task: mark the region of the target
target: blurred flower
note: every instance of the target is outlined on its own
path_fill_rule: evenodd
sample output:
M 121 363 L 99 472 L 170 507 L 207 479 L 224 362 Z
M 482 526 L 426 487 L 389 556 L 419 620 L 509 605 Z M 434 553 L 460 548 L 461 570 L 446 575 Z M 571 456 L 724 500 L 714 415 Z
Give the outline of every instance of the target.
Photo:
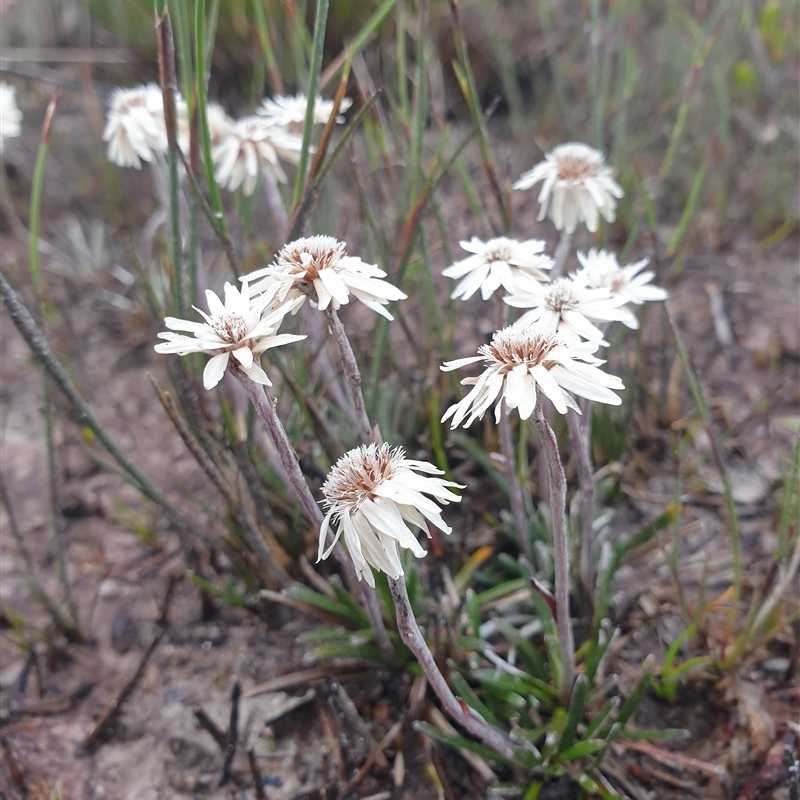
M 543 326 L 516 323 L 495 333 L 490 344 L 481 346 L 478 355 L 445 363 L 441 370 L 450 371 L 482 361 L 487 365 L 481 376 L 462 379 L 461 384 L 474 386 L 463 399 L 449 408 L 443 417 L 443 423 L 452 417 L 451 427 L 468 426 L 476 419 L 481 418 L 496 399 L 495 420 L 499 422 L 504 402 L 507 413 L 516 407 L 522 420 L 529 418 L 536 408 L 539 390 L 552 402 L 558 412 L 564 414 L 569 407 L 581 413 L 570 393 L 612 405 L 620 405 L 620 398 L 611 391 L 624 389 L 621 380 L 596 368 L 604 362 L 592 356 L 599 344 L 592 342 L 582 342 L 576 345 L 569 345 Z
M 404 574 L 397 546 L 410 549 L 418 559 L 427 555 L 408 525 L 417 527 L 428 533 L 427 521 L 446 534 L 452 530 L 442 519 L 440 506 L 460 501 L 460 497 L 446 487 L 464 488 L 458 484 L 435 477 L 417 474 L 440 475 L 444 473 L 428 462 L 407 459 L 402 448 L 390 449 L 388 444 L 368 444 L 351 450 L 337 461 L 322 488 L 328 510 L 320 530 L 318 561 L 327 558 L 341 535 L 353 560 L 359 580 L 364 577 L 370 586 L 376 586 L 370 566 L 395 579 Z M 336 528 L 335 540 L 326 548 L 327 534 L 332 523 Z
M 294 96 L 276 96 L 272 98 L 265 98 L 256 113 L 261 116 L 268 118 L 270 122 L 278 126 L 284 127 L 295 133 L 302 133 L 308 101 L 307 95 L 299 94 Z M 316 96 L 315 101 L 313 123 L 318 124 L 327 124 L 335 104 L 332 100 L 324 101 L 321 96 Z M 340 112 L 346 112 L 352 104 L 352 99 L 344 97 L 340 105 Z M 340 115 L 336 118 L 337 123 L 344 123 L 344 117 Z
M 545 160 L 523 174 L 513 186 L 514 189 L 528 189 L 540 181 L 544 181 L 538 199 L 540 206 L 539 221 L 545 218 L 551 196 L 550 216 L 557 230 L 565 229 L 569 233 L 574 232 L 577 222 L 584 220 L 589 231 L 594 232 L 598 229 L 598 211 L 609 223 L 615 220 L 616 198 L 621 198 L 625 193 L 614 180 L 610 168 L 605 166 L 603 154 L 581 143 L 568 143 L 557 146 L 545 156 Z
M 209 127 L 210 137 L 212 144 L 217 144 L 231 134 L 235 124 L 234 120 L 230 118 L 219 103 L 213 102 L 207 103 L 207 116 Z
M 539 323 L 544 330 L 555 332 L 568 344 L 578 344 L 582 338 L 601 344 L 605 344 L 602 331 L 591 323 L 589 319 L 605 321 L 626 319 L 630 312 L 619 308 L 625 301 L 622 297 L 611 295 L 608 289 L 602 288 L 592 289 L 570 278 L 562 278 L 548 284 L 529 283 L 524 289 L 519 288 L 511 295 L 504 298 L 505 303 L 515 307 L 532 309 L 519 318 L 518 323 Z
M 473 254 L 445 269 L 442 274 L 453 279 L 463 278 L 450 296 L 454 299 L 461 298 L 466 301 L 480 288 L 483 300 L 487 300 L 501 285 L 510 293 L 514 291 L 515 285 L 521 275 L 536 281 L 546 281 L 547 277 L 541 270 L 551 268 L 553 261 L 542 253 L 545 243 L 539 240 L 529 240 L 522 242 L 502 237 L 483 242 L 474 236 L 471 241 L 460 241 L 461 248 Z
M 16 89 L 15 87 L 4 82 L 0 82 L 0 153 L 2 152 L 4 139 L 18 137 L 21 133 L 22 114 L 17 106 L 15 97 Z
M 613 297 L 622 299 L 625 303 L 642 304 L 648 301 L 666 300 L 668 296 L 667 291 L 657 286 L 648 285 L 655 275 L 653 271 L 640 272 L 650 262 L 647 258 L 621 268 L 615 254 L 609 251 L 592 249 L 585 255 L 578 251 L 577 255 L 583 269 L 574 275 L 574 280 L 591 288 L 603 288 L 608 290 Z M 640 327 L 637 318 L 625 305 L 618 310 L 628 314 L 619 321 L 633 329 Z
M 249 196 L 254 192 L 260 174 L 265 174 L 281 182 L 286 182 L 287 178 L 278 161 L 279 157 L 291 163 L 298 163 L 302 146 L 300 138 L 277 127 L 261 117 L 249 117 L 233 123 L 230 132 L 213 148 L 212 157 L 215 168 L 215 179 L 222 186 L 233 192 L 241 186 L 245 195 Z
M 259 363 L 260 356 L 268 349 L 304 339 L 303 335 L 275 334 L 285 315 L 295 309 L 296 301 L 271 308 L 264 298 L 251 299 L 248 284 L 244 284 L 241 291 L 227 282 L 224 287 L 225 303 L 211 290 L 205 291 L 209 313 L 196 308 L 206 322 L 199 322 L 167 317 L 164 324 L 173 331 L 188 331 L 193 336 L 164 332 L 157 335 L 166 341 L 155 346 L 156 352 L 183 356 L 197 352 L 214 353 L 204 369 L 203 378 L 205 389 L 210 390 L 218 384 L 228 365 L 231 354 L 243 370 L 254 382 L 269 386 L 271 382 Z
M 115 89 L 111 95 L 106 125 L 102 139 L 108 143 L 108 159 L 120 166 L 141 169 L 141 161 L 152 162 L 154 152 L 164 152 L 167 148 L 167 139 L 163 111 L 163 98 L 161 90 L 156 84 L 151 83 L 145 86 L 139 86 L 132 89 Z
M 346 244 L 327 235 L 299 239 L 283 247 L 273 265 L 247 275 L 243 280 L 256 282 L 251 285 L 253 294 L 264 292 L 267 297 L 282 301 L 288 297 L 308 297 L 321 311 L 331 307 L 335 310 L 349 302 L 351 293 L 369 308 L 390 320 L 394 319 L 384 306 L 389 302 L 405 299 L 406 294 L 384 280 L 387 274 L 376 266 L 364 263 L 360 258 L 349 256 L 346 251 Z

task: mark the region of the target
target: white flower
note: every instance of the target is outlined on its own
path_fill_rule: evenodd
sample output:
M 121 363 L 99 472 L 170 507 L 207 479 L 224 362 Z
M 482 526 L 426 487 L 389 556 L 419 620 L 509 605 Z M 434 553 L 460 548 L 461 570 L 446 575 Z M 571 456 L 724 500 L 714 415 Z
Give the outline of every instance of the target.
M 520 323 L 540 323 L 545 330 L 556 332 L 569 344 L 578 344 L 582 338 L 601 344 L 606 344 L 603 339 L 603 332 L 588 320 L 592 319 L 604 321 L 626 319 L 630 312 L 619 307 L 625 302 L 623 298 L 611 295 L 608 289 L 602 288 L 592 289 L 570 278 L 561 278 L 549 284 L 530 283 L 523 289 L 518 286 L 515 293 L 504 298 L 505 303 L 515 307 L 532 309 L 519 318 Z
M 258 115 L 266 117 L 274 124 L 288 129 L 293 132 L 302 132 L 305 119 L 308 100 L 307 96 L 303 94 L 293 96 L 277 96 L 263 100 L 262 105 L 256 112 Z M 313 123 L 318 124 L 327 124 L 333 109 L 334 103 L 331 99 L 325 102 L 319 94 L 315 99 Z M 352 104 L 352 99 L 345 97 L 340 104 L 340 112 L 345 112 Z M 337 123 L 344 123 L 344 117 L 340 115 L 336 118 Z
M 286 182 L 287 178 L 278 161 L 279 157 L 295 165 L 299 160 L 302 143 L 300 138 L 271 124 L 265 119 L 253 116 L 234 123 L 228 135 L 215 146 L 212 152 L 216 182 L 231 191 L 236 191 L 241 185 L 245 195 L 250 196 L 254 192 L 260 174 L 268 175 L 281 182 Z
M 353 560 L 359 580 L 364 577 L 370 586 L 376 586 L 370 565 L 395 579 L 404 574 L 397 546 L 410 549 L 418 559 L 427 555 L 408 526 L 417 527 L 428 533 L 427 521 L 448 535 L 452 529 L 442 520 L 440 506 L 460 501 L 460 497 L 446 487 L 464 488 L 458 484 L 435 477 L 417 474 L 440 475 L 444 473 L 430 463 L 406 458 L 402 448 L 390 449 L 389 445 L 372 443 L 353 449 L 340 458 L 331 471 L 322 489 L 328 509 L 320 530 L 318 561 L 327 558 L 341 535 Z M 336 527 L 335 540 L 326 548 L 327 534 L 331 523 Z
M 4 82 L 0 82 L 0 152 L 2 152 L 4 139 L 18 137 L 21 132 L 22 113 L 17 106 L 15 97 L 16 89 L 15 87 Z
M 565 229 L 569 233 L 574 232 L 577 222 L 584 221 L 589 231 L 594 232 L 598 229 L 598 211 L 609 223 L 615 220 L 616 198 L 621 198 L 625 193 L 614 180 L 610 168 L 605 166 L 603 154 L 581 143 L 566 143 L 558 146 L 545 155 L 545 160 L 523 174 L 513 186 L 514 189 L 527 189 L 540 181 L 544 181 L 538 197 L 540 206 L 539 221 L 545 218 L 551 196 L 550 216 L 557 230 Z
M 612 391 L 624 389 L 621 380 L 596 368 L 604 362 L 591 355 L 597 350 L 597 343 L 587 342 L 570 345 L 542 326 L 516 323 L 495 333 L 490 344 L 481 346 L 478 355 L 445 363 L 442 371 L 452 371 L 466 365 L 483 361 L 486 365 L 484 372 L 477 377 L 462 379 L 462 385 L 473 385 L 471 391 L 458 403 L 450 407 L 442 418 L 443 423 L 452 417 L 451 429 L 463 424 L 466 428 L 476 419 L 481 418 L 496 399 L 495 420 L 499 421 L 504 403 L 507 412 L 516 407 L 522 420 L 529 418 L 536 408 L 539 390 L 551 401 L 559 413 L 565 414 L 568 406 L 581 413 L 570 393 L 612 405 L 619 405 L 621 401 Z
M 521 276 L 538 281 L 545 281 L 548 277 L 540 270 L 552 268 L 553 261 L 542 253 L 545 243 L 539 240 L 529 240 L 521 242 L 503 237 L 491 239 L 484 243 L 474 236 L 471 241 L 460 241 L 461 248 L 473 254 L 445 269 L 442 274 L 453 279 L 463 278 L 450 296 L 454 299 L 461 298 L 466 301 L 480 288 L 483 300 L 487 300 L 501 285 L 511 294 L 514 290 L 516 283 Z
M 145 86 L 139 86 L 132 89 L 116 89 L 112 92 L 103 140 L 108 142 L 108 159 L 120 166 L 141 169 L 141 161 L 152 162 L 154 152 L 164 152 L 167 148 L 167 138 L 163 110 L 163 98 L 161 90 L 157 85 L 152 83 Z
M 234 120 L 230 118 L 219 103 L 211 102 L 207 104 L 207 118 L 209 127 L 210 137 L 212 144 L 217 144 L 230 135 L 233 130 L 235 124 Z
M 165 319 L 165 325 L 172 330 L 191 332 L 192 336 L 163 332 L 157 335 L 167 341 L 154 346 L 158 353 L 174 353 L 182 356 L 197 352 L 213 353 L 203 372 L 204 387 L 209 391 L 219 383 L 228 365 L 230 354 L 234 357 L 243 371 L 255 382 L 269 386 L 271 382 L 259 363 L 260 356 L 268 349 L 304 339 L 303 335 L 275 334 L 286 314 L 293 310 L 296 303 L 287 303 L 277 307 L 270 307 L 263 297 L 251 301 L 248 283 L 240 291 L 228 282 L 224 287 L 225 303 L 211 290 L 206 291 L 209 314 L 195 307 L 206 322 L 189 321 L 170 317 Z
M 615 254 L 609 251 L 592 249 L 585 255 L 579 252 L 578 257 L 583 269 L 574 275 L 575 281 L 582 283 L 591 288 L 603 288 L 608 290 L 612 297 L 622 298 L 625 303 L 642 304 L 648 301 L 664 300 L 669 296 L 665 289 L 656 286 L 648 285 L 655 275 L 653 271 L 640 272 L 650 262 L 647 258 L 621 268 Z M 633 329 L 639 328 L 638 318 L 624 305 L 618 310 L 628 312 L 627 316 L 619 321 Z
M 273 265 L 245 276 L 246 281 L 256 280 L 252 287 L 253 294 L 263 292 L 281 302 L 288 297 L 308 297 L 321 311 L 331 306 L 334 310 L 350 302 L 350 293 L 372 310 L 392 321 L 392 316 L 384 307 L 388 302 L 406 299 L 406 294 L 384 280 L 386 273 L 374 265 L 365 264 L 359 257 L 348 256 L 346 244 L 326 235 L 299 239 L 282 247 Z

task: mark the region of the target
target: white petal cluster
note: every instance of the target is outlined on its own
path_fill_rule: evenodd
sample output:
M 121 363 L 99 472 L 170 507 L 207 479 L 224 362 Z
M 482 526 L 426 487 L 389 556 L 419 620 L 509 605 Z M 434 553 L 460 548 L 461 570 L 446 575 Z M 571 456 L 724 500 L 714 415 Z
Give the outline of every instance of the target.
M 5 82 L 0 82 L 0 152 L 2 154 L 4 139 L 18 137 L 21 133 L 22 114 L 17 105 L 16 100 L 16 87 L 10 85 Z
M 347 254 L 346 244 L 330 236 L 314 236 L 299 239 L 284 246 L 277 256 L 274 264 L 245 276 L 244 280 L 252 282 L 252 294 L 262 293 L 281 302 L 289 298 L 307 298 L 322 311 L 331 306 L 334 310 L 349 303 L 351 294 L 372 310 L 390 320 L 393 316 L 384 308 L 388 302 L 401 300 L 407 297 L 404 293 L 384 280 L 387 274 L 376 266 L 365 263 L 359 258 Z
M 273 124 L 287 129 L 294 132 L 302 132 L 305 119 L 308 100 L 307 96 L 303 94 L 298 94 L 294 96 L 276 96 L 272 98 L 265 98 L 256 113 L 266 118 Z M 334 104 L 332 100 L 325 101 L 318 95 L 315 99 L 313 123 L 326 125 L 333 110 Z M 340 105 L 340 113 L 348 110 L 352 104 L 352 99 L 344 97 Z M 340 115 L 337 119 L 337 123 L 344 123 L 344 117 Z
M 622 299 L 625 304 L 631 303 L 639 305 L 649 301 L 665 300 L 668 296 L 668 292 L 659 286 L 649 285 L 655 274 L 652 270 L 641 272 L 650 260 L 646 258 L 621 268 L 619 264 L 616 255 L 609 251 L 592 249 L 586 254 L 576 253 L 583 268 L 574 275 L 574 279 L 590 288 L 608 290 L 612 297 Z M 637 318 L 624 304 L 619 310 L 628 312 L 626 317 L 620 320 L 629 328 L 636 329 L 639 325 Z
M 546 282 L 547 277 L 541 270 L 551 269 L 553 261 L 543 254 L 545 243 L 539 240 L 518 241 L 504 237 L 494 238 L 484 242 L 474 236 L 470 241 L 460 241 L 460 247 L 473 254 L 443 270 L 443 275 L 460 281 L 451 295 L 453 299 L 467 300 L 480 288 L 482 299 L 487 300 L 501 286 L 509 293 L 513 293 L 520 278 Z
M 208 122 L 210 137 L 212 144 L 217 144 L 231 134 L 235 124 L 234 120 L 229 117 L 221 105 L 215 102 L 209 102 L 206 108 L 207 112 L 206 114 Z
M 568 407 L 581 413 L 571 394 L 613 405 L 619 405 L 621 401 L 614 391 L 624 389 L 621 380 L 597 368 L 604 362 L 594 357 L 598 344 L 593 342 L 583 342 L 573 345 L 568 344 L 543 326 L 517 323 L 495 333 L 490 344 L 481 346 L 477 355 L 448 362 L 440 369 L 451 371 L 473 363 L 484 362 L 486 366 L 480 376 L 464 378 L 460 383 L 474 387 L 463 399 L 449 408 L 441 421 L 451 420 L 451 428 L 470 425 L 474 420 L 482 418 L 491 405 L 495 403 L 495 420 L 499 422 L 504 405 L 507 413 L 516 407 L 522 420 L 529 418 L 536 408 L 540 391 L 552 402 L 558 412 L 564 414 Z
M 603 332 L 590 321 L 626 320 L 631 313 L 626 309 L 619 309 L 625 302 L 624 298 L 612 295 L 607 288 L 589 288 L 579 281 L 568 278 L 562 278 L 548 284 L 529 283 L 524 289 L 518 287 L 515 293 L 504 298 L 505 302 L 513 307 L 530 309 L 517 321 L 521 323 L 538 323 L 547 331 L 556 332 L 568 344 L 578 344 L 584 339 L 601 344 L 606 344 L 603 339 Z
M 295 164 L 299 161 L 302 141 L 299 137 L 273 124 L 261 117 L 253 116 L 235 122 L 227 135 L 213 148 L 212 155 L 217 183 L 231 191 L 235 191 L 241 186 L 245 195 L 252 195 L 261 174 L 268 175 L 281 182 L 286 182 L 287 178 L 279 162 L 279 158 Z
M 106 126 L 102 138 L 108 143 L 107 159 L 120 166 L 140 169 L 142 161 L 151 162 L 155 152 L 165 152 L 167 148 L 167 137 L 163 109 L 163 98 L 161 90 L 155 83 L 128 89 L 117 88 L 111 94 Z
M 462 499 L 447 487 L 464 488 L 458 484 L 432 476 L 444 474 L 431 463 L 406 458 L 402 448 L 391 449 L 388 444 L 369 444 L 353 449 L 340 458 L 331 471 L 322 489 L 328 510 L 320 530 L 318 560 L 326 559 L 342 534 L 349 553 L 354 563 L 359 580 L 363 577 L 371 587 L 376 586 L 370 566 L 395 579 L 404 574 L 397 545 L 409 549 L 419 559 L 427 554 L 417 540 L 409 525 L 428 532 L 427 523 L 431 524 L 448 535 L 452 530 L 442 519 L 440 506 Z M 332 524 L 336 529 L 335 540 L 326 550 L 327 533 Z
M 195 308 L 205 321 L 200 322 L 167 317 L 164 324 L 172 331 L 187 331 L 191 336 L 168 332 L 159 333 L 159 338 L 167 341 L 154 346 L 158 353 L 185 355 L 198 352 L 213 354 L 202 374 L 206 390 L 214 388 L 222 378 L 232 355 L 242 370 L 255 382 L 269 386 L 271 382 L 259 363 L 260 356 L 268 349 L 304 339 L 303 335 L 281 334 L 276 333 L 286 314 L 294 310 L 297 301 L 272 306 L 262 298 L 252 299 L 246 282 L 241 291 L 228 282 L 224 286 L 225 303 L 212 291 L 206 290 L 208 313 Z
M 603 154 L 584 144 L 576 143 L 567 143 L 558 146 L 546 154 L 545 160 L 523 174 L 513 186 L 514 189 L 527 189 L 543 180 L 538 199 L 540 206 L 539 220 L 543 219 L 548 212 L 556 228 L 570 233 L 574 232 L 578 222 L 583 221 L 590 232 L 597 231 L 600 214 L 609 222 L 615 221 L 616 200 L 625 194 L 613 178 L 610 168 L 605 165 Z

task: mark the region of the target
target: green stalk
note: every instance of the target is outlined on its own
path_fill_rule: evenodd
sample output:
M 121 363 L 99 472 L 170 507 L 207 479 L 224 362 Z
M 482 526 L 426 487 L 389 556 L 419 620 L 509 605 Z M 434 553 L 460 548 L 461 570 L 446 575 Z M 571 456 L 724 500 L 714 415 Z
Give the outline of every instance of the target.
M 284 86 L 277 63 L 269 34 L 266 17 L 263 4 L 264 0 L 253 0 L 253 7 L 256 26 L 257 31 L 263 54 L 264 60 L 269 76 L 273 91 L 281 95 L 285 94 Z
M 211 140 L 207 114 L 207 88 L 206 65 L 205 26 L 205 0 L 196 0 L 195 9 L 195 54 L 197 107 L 203 152 L 203 158 L 211 202 L 215 217 L 218 221 L 218 230 L 226 237 L 228 232 L 224 214 L 220 190 L 214 176 L 214 168 L 211 153 Z
M 307 93 L 308 100 L 303 130 L 302 146 L 294 190 L 292 206 L 296 209 L 302 198 L 308 164 L 309 153 L 314 120 L 314 110 L 322 61 L 329 0 L 317 0 Z
M 189 119 L 191 122 L 193 107 L 193 88 L 192 55 L 189 30 L 189 24 L 187 6 L 187 0 L 167 0 L 171 18 L 174 22 L 177 35 L 177 51 L 180 68 L 181 82 L 183 98 L 188 106 Z

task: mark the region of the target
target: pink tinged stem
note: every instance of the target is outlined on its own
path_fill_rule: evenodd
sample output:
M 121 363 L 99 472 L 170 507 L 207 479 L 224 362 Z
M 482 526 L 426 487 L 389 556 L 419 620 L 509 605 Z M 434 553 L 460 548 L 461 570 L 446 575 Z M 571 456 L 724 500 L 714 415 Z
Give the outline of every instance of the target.
M 403 641 L 413 653 L 426 674 L 428 681 L 441 702 L 446 713 L 458 724 L 473 736 L 506 758 L 514 760 L 514 745 L 507 735 L 487 723 L 480 714 L 454 695 L 438 667 L 432 654 L 416 621 L 408 596 L 403 576 L 397 579 L 388 578 L 396 613 L 398 630 Z
M 556 627 L 563 665 L 563 684 L 560 688 L 562 701 L 566 706 L 571 694 L 575 667 L 574 660 L 574 639 L 569 607 L 569 584 L 570 576 L 569 549 L 565 517 L 566 493 L 566 480 L 558 449 L 558 445 L 554 432 L 545 418 L 539 402 L 534 413 L 534 420 L 539 436 L 542 448 L 547 460 L 550 486 L 550 503 L 552 518 L 555 570 Z
M 364 444 L 374 441 L 373 432 L 365 406 L 361 385 L 361 377 L 357 362 L 349 339 L 336 311 L 330 305 L 325 312 L 329 325 L 330 330 L 336 342 L 347 383 L 348 394 L 354 409 L 359 437 Z
M 566 418 L 569 435 L 572 442 L 577 463 L 580 486 L 580 505 L 581 527 L 580 555 L 579 570 L 581 581 L 587 597 L 591 600 L 593 595 L 594 581 L 593 522 L 594 518 L 595 496 L 593 472 L 591 460 L 589 434 L 589 412 L 582 418 L 571 408 L 567 410 Z
M 516 461 L 510 419 L 506 413 L 501 413 L 498 429 L 501 451 L 506 464 L 506 472 L 509 489 L 510 503 L 515 525 L 518 542 L 521 551 L 529 561 L 533 562 L 533 557 L 528 532 L 523 491 L 516 467 Z M 499 331 L 506 326 L 508 307 L 498 295 L 496 322 L 496 327 Z
M 550 281 L 555 281 L 561 276 L 568 256 L 571 243 L 572 235 L 565 230 L 561 230 L 559 241 L 554 256 L 554 264 L 549 274 Z
M 248 395 L 259 417 L 264 424 L 279 455 L 281 463 L 289 481 L 309 519 L 315 528 L 319 529 L 323 522 L 323 515 L 308 486 L 299 464 L 298 458 L 276 413 L 272 399 L 266 392 L 263 386 L 254 382 L 238 367 L 232 364 L 231 368 Z M 382 653 L 390 662 L 396 659 L 395 649 L 388 638 L 375 591 L 363 583 L 360 588 L 365 608 L 376 635 L 377 642 Z M 352 563 L 338 542 L 333 550 L 333 555 L 342 567 L 351 593 L 359 583 Z M 330 529 L 327 536 L 329 544 L 334 534 Z

